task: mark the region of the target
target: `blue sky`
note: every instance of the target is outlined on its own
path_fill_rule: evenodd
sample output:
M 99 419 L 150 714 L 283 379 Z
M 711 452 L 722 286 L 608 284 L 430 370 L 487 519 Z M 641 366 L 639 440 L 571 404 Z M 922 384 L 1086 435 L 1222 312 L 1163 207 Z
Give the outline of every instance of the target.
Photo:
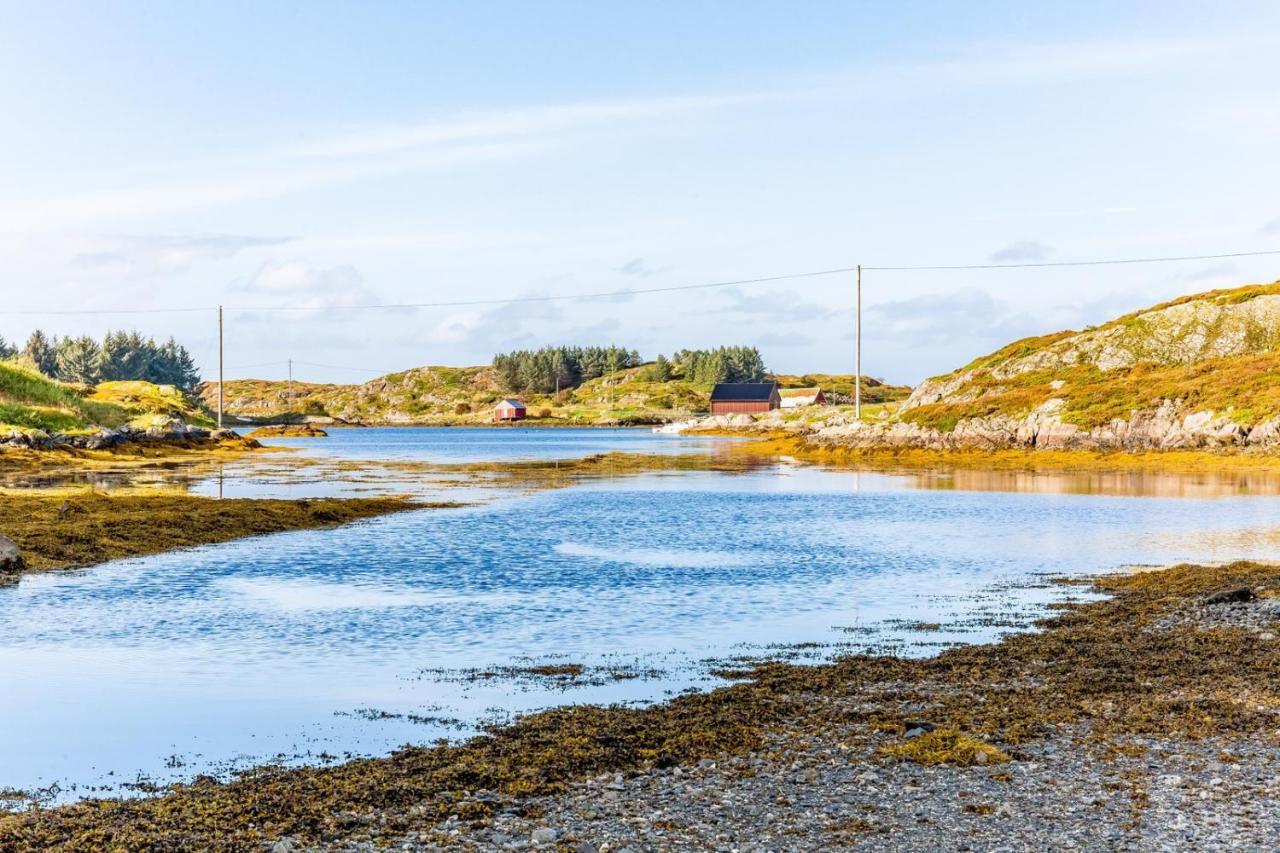
M 1270 3 L 1082 3 L 1059 7 L 1020 3 L 737 3 L 0 3 L 0 248 L 6 311 L 228 306 L 228 375 L 282 375 L 285 358 L 351 368 L 299 368 L 301 379 L 349 381 L 414 364 L 483 364 L 497 350 L 562 343 L 623 343 L 650 356 L 684 347 L 752 342 L 778 371 L 850 371 L 852 362 L 851 276 L 694 292 L 557 303 L 387 312 L 342 310 L 342 306 L 653 288 L 848 266 L 1082 259 L 1280 249 L 1280 50 L 1280 7 Z M 1085 325 L 1178 293 L 1280 278 L 1280 257 L 1137 267 L 867 274 L 864 359 L 868 372 L 906 383 L 943 371 L 1019 336 Z M 62 335 L 125 326 L 186 341 L 208 374 L 215 354 L 212 315 L 205 313 L 81 317 L 0 314 L 0 334 L 21 340 L 35 324 Z M 288 305 L 308 311 L 268 314 L 245 309 Z

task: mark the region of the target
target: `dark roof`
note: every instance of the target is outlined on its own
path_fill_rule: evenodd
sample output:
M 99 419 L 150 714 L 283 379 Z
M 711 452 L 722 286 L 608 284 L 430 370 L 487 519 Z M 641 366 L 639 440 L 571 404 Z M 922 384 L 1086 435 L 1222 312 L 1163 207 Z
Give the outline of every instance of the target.
M 710 397 L 712 402 L 762 402 L 770 400 L 776 388 L 776 382 L 764 382 L 762 383 L 720 383 L 715 386 Z

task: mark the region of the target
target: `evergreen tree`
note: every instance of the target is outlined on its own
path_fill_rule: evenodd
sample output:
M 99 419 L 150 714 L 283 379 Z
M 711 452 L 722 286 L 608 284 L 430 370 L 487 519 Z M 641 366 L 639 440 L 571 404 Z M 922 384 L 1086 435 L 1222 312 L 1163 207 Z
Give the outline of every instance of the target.
M 77 338 L 67 338 L 59 341 L 56 352 L 57 378 L 65 381 L 92 385 L 99 381 L 101 348 L 91 337 L 83 336 Z
M 0 360 L 4 360 L 13 358 L 18 354 L 18 350 L 14 346 L 10 345 L 6 339 L 0 334 Z
M 665 382 L 671 379 L 672 373 L 670 364 L 663 354 L 658 354 L 649 372 L 650 380 L 656 382 Z
M 619 347 L 549 347 L 534 351 L 518 351 L 494 356 L 493 365 L 498 380 L 503 387 L 514 392 L 551 393 L 558 387 L 562 390 L 579 386 L 584 381 L 602 376 L 610 372 L 637 366 L 643 362 L 638 352 Z
M 57 378 L 56 338 L 52 343 L 42 331 L 37 329 L 29 337 L 22 351 L 22 356 L 37 370 L 48 377 Z

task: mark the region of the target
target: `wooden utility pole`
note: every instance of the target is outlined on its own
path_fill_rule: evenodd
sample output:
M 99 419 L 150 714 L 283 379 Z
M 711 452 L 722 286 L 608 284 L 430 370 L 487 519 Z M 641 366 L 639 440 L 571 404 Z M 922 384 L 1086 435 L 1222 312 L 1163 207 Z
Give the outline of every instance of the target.
M 219 305 L 218 310 L 218 401 L 217 424 L 219 429 L 223 429 L 223 413 L 224 407 L 223 398 L 224 364 L 223 306 Z
M 288 379 L 287 390 L 286 415 L 291 414 L 292 412 L 292 402 L 294 398 L 293 389 L 292 362 L 291 357 L 288 361 Z
M 861 344 L 862 283 L 861 266 L 858 263 L 856 278 L 856 297 L 855 366 L 855 418 L 861 420 L 861 377 L 862 373 L 861 360 L 862 355 Z

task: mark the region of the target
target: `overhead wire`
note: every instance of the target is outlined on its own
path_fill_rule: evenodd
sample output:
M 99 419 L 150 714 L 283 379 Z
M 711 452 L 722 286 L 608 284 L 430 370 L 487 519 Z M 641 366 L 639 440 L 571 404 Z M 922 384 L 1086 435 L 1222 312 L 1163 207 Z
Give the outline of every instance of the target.
M 615 298 L 660 293 L 682 292 L 806 279 L 857 272 L 859 265 L 827 269 L 702 283 L 569 294 L 534 295 L 480 299 L 323 306 L 226 306 L 222 310 L 246 313 L 306 312 L 329 313 L 370 310 L 406 310 L 424 308 L 450 308 Z M 1093 260 L 930 265 L 860 265 L 863 271 L 947 271 L 1082 267 L 1230 259 L 1280 255 L 1278 250 Z M 217 306 L 200 307 L 92 309 L 0 310 L 0 315 L 116 315 L 211 312 L 218 310 Z

